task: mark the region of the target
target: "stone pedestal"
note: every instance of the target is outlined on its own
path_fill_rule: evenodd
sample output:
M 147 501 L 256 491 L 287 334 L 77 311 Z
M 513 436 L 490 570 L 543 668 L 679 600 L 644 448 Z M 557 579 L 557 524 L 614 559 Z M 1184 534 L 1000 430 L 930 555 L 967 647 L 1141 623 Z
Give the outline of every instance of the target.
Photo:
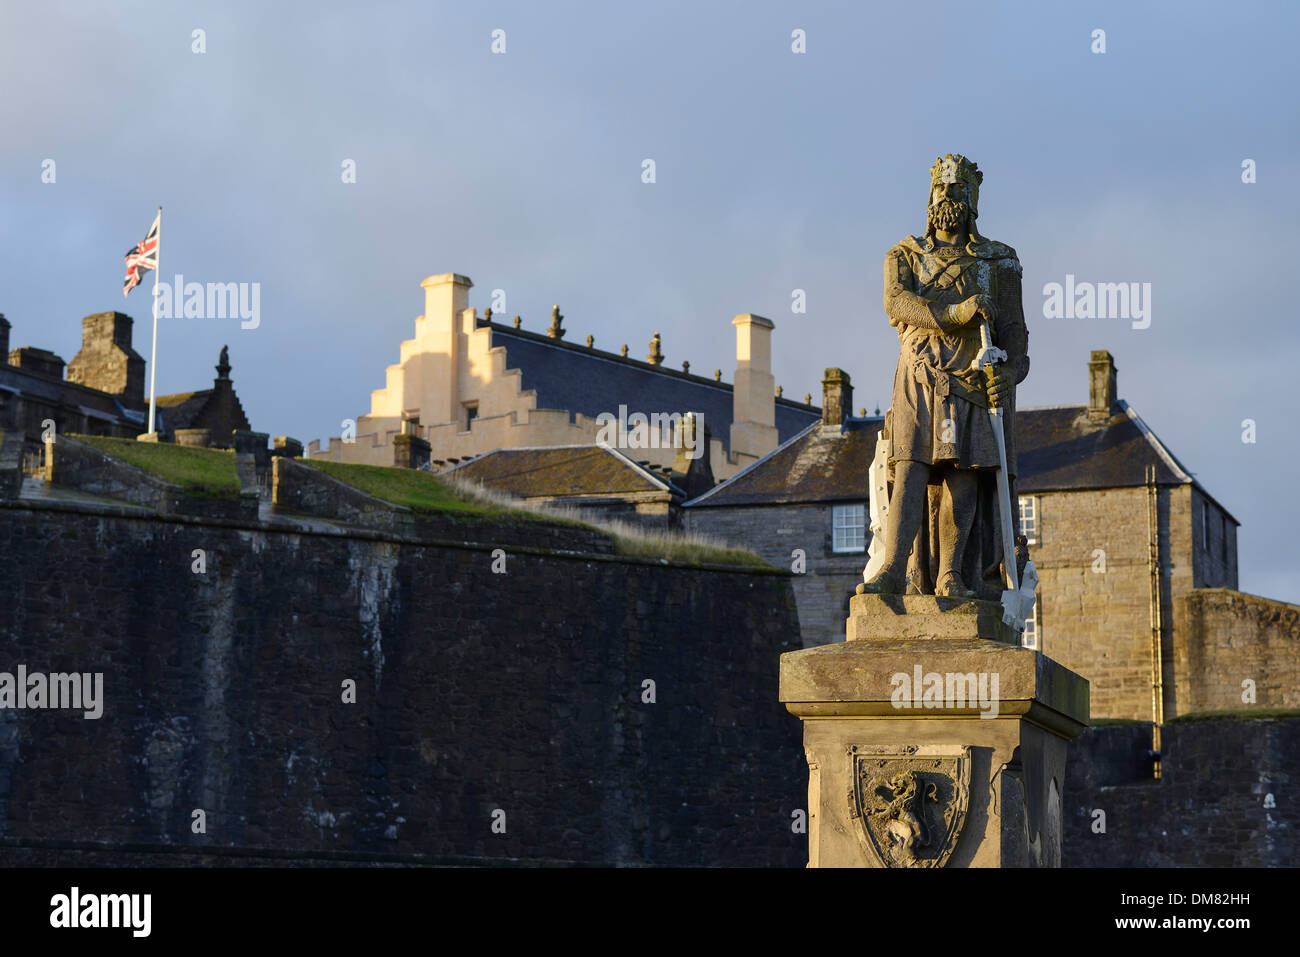
M 1037 652 L 1019 646 L 997 603 L 926 597 L 857 595 L 851 600 L 846 641 L 783 654 L 780 669 L 780 700 L 803 721 L 805 750 L 809 766 L 809 867 L 966 867 L 1059 866 L 1062 793 L 1067 742 L 1082 732 L 1088 720 L 1088 681 Z

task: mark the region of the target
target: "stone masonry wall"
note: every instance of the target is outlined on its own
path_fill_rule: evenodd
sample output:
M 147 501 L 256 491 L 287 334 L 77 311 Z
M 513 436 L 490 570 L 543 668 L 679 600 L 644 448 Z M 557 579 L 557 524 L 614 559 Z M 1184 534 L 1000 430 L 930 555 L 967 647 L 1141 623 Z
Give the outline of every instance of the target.
M 801 549 L 805 553 L 806 571 L 794 577 L 793 583 L 804 647 L 810 647 L 844 640 L 849 599 L 862 579 L 862 571 L 867 561 L 866 552 L 837 553 L 832 550 L 831 504 L 737 507 L 706 507 L 685 509 L 687 528 L 714 536 L 734 545 L 749 549 L 776 567 L 792 569 L 794 550 Z
M 1040 541 L 1029 550 L 1040 573 L 1040 650 L 1091 681 L 1093 718 L 1148 720 L 1152 718 L 1151 598 L 1146 488 L 1036 493 Z M 1219 507 L 1189 485 L 1160 488 L 1158 498 L 1160 534 L 1163 708 L 1165 721 L 1191 711 L 1242 708 L 1240 678 L 1235 679 L 1236 692 L 1218 687 L 1227 673 L 1221 666 L 1254 667 L 1257 683 L 1265 673 L 1294 681 L 1297 670 L 1297 634 L 1278 622 L 1297 619 L 1299 608 L 1209 586 L 1237 583 L 1236 528 Z M 1220 599 L 1195 600 L 1201 594 L 1237 595 L 1239 604 L 1230 610 Z M 1202 506 L 1209 502 L 1209 547 L 1203 543 Z M 1104 551 L 1104 572 L 1100 568 L 1098 549 Z M 1261 695 L 1258 707 L 1283 707 L 1266 703 Z M 1219 652 L 1230 646 L 1235 652 L 1228 657 Z M 1251 611 L 1248 599 L 1261 604 Z M 1198 624 L 1201 613 L 1210 617 Z
M 1091 681 L 1093 718 L 1151 719 L 1152 715 L 1152 645 L 1147 494 L 1146 488 L 1036 494 L 1040 540 L 1029 548 L 1040 577 L 1040 651 Z M 1160 489 L 1161 554 L 1166 573 L 1162 581 L 1165 641 L 1164 669 L 1167 686 L 1173 675 L 1168 653 L 1172 606 L 1170 595 L 1191 589 L 1192 567 L 1189 536 L 1171 527 L 1170 513 L 1180 520 L 1190 491 L 1186 488 Z M 1167 688 L 1166 701 L 1172 701 L 1172 691 Z
M 1063 867 L 1289 867 L 1300 858 L 1300 805 L 1290 799 L 1288 787 L 1300 762 L 1300 716 L 1281 719 L 1248 719 L 1178 720 L 1162 727 L 1162 779 L 1151 779 L 1151 763 L 1143 757 L 1151 742 L 1150 723 L 1094 727 L 1070 744 L 1063 797 Z
M 1173 656 L 1177 678 L 1176 695 L 1179 713 L 1257 708 L 1300 709 L 1300 607 L 1227 589 L 1197 589 L 1181 597 L 1176 606 Z M 1254 701 L 1243 700 L 1246 680 L 1253 683 Z
M 79 711 L 0 709 L 0 863 L 68 862 L 68 842 L 89 842 L 101 851 L 126 848 L 155 864 L 179 847 L 178 864 L 221 850 L 318 859 L 341 853 L 411 859 L 649 864 L 802 865 L 807 838 L 791 831 L 791 811 L 804 806 L 806 779 L 798 725 L 777 702 L 778 655 L 798 644 L 798 624 L 787 575 L 705 569 L 511 544 L 511 528 L 484 526 L 476 543 L 415 541 L 397 532 L 345 533 L 321 521 L 296 527 L 22 501 L 0 502 L 0 672 L 103 672 L 103 717 L 87 721 Z M 505 549 L 506 574 L 493 574 L 493 545 Z M 192 834 L 193 810 L 206 812 L 206 834 Z M 342 703 L 344 680 L 356 682 L 356 704 Z M 504 811 L 505 834 L 492 831 L 496 810 Z M 647 679 L 654 681 L 655 703 L 643 703 Z M 195 549 L 203 549 L 205 569 L 196 572 Z

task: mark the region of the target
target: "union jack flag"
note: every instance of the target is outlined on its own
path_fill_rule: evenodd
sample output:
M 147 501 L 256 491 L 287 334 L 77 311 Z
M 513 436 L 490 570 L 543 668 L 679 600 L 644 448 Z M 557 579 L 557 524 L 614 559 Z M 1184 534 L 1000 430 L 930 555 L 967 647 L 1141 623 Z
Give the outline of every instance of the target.
M 145 238 L 126 253 L 125 257 L 126 273 L 123 290 L 124 297 L 141 282 L 143 273 L 157 268 L 161 211 L 160 210 Z

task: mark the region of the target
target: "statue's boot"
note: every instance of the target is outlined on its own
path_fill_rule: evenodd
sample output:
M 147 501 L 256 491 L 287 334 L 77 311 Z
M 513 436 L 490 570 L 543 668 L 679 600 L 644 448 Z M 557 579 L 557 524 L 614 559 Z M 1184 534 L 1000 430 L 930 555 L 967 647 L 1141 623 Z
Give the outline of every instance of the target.
M 954 598 L 977 598 L 976 592 L 966 587 L 957 573 L 950 571 L 941 576 L 936 591 L 936 595 Z
M 894 595 L 903 594 L 907 584 L 905 572 L 901 571 L 892 571 L 887 568 L 882 570 L 870 581 L 863 584 L 861 593 L 868 594 Z

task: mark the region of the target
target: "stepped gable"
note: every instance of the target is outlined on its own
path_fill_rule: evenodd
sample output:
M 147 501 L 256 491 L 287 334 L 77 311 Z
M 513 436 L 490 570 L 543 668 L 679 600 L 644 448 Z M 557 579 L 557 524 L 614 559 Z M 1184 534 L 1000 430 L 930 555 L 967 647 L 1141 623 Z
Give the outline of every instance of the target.
M 631 412 L 699 413 L 713 436 L 721 440 L 728 451 L 733 417 L 733 385 L 713 379 L 491 322 L 492 346 L 506 347 L 509 367 L 522 373 L 521 389 L 536 391 L 538 409 L 563 409 L 593 418 L 602 413 L 617 414 L 620 404 Z M 779 441 L 786 441 L 820 418 L 821 408 L 783 398 L 775 398 L 775 422 Z
M 221 448 L 230 447 L 232 432 L 239 430 L 251 430 L 251 425 L 233 388 L 227 347 L 223 347 L 216 368 L 218 375 L 211 389 L 160 396 L 155 399 L 159 414 L 158 431 L 173 435 L 177 429 L 211 429 L 213 446 Z

